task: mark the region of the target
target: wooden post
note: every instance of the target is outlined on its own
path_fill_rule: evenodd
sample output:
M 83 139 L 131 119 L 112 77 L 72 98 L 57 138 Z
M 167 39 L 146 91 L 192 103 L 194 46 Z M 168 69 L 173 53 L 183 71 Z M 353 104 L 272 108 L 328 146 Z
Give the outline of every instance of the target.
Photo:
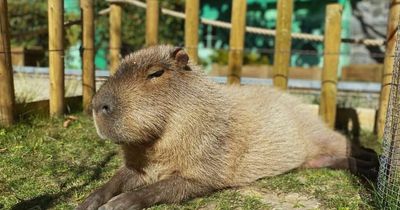
M 273 70 L 273 82 L 274 86 L 278 88 L 283 90 L 287 89 L 288 83 L 288 75 L 290 62 L 291 52 L 291 28 L 292 18 L 293 4 L 293 0 L 278 0 L 277 5 L 277 21 L 275 41 L 274 65 Z
M 393 73 L 394 58 L 396 41 L 398 29 L 397 28 L 399 23 L 400 9 L 400 0 L 391 0 L 390 8 L 389 12 L 387 32 L 386 39 L 386 50 L 384 62 L 384 68 L 382 78 L 379 109 L 378 112 L 377 129 L 377 133 L 378 139 L 382 139 L 384 131 L 385 121 L 386 117 L 390 91 Z
M 0 126 L 9 126 L 13 123 L 14 119 L 13 117 L 15 100 L 14 93 L 13 74 L 11 60 L 10 47 L 8 25 L 9 27 L 7 4 L 7 0 L 0 0 Z
M 49 46 L 49 65 L 50 87 L 50 116 L 62 116 L 64 112 L 64 44 L 63 46 L 64 38 L 64 24 L 63 26 L 64 19 L 64 15 L 63 0 L 49 0 L 48 3 Z
M 185 47 L 189 55 L 190 59 L 196 63 L 198 62 L 198 39 L 199 15 L 199 0 L 186 0 L 185 9 L 186 18 L 185 21 Z
M 324 63 L 322 75 L 321 96 L 319 113 L 323 120 L 327 123 L 330 128 L 334 128 L 336 112 L 337 79 L 338 80 L 337 72 L 339 63 L 340 50 L 341 36 L 341 20 L 342 6 L 339 4 L 329 4 L 326 8 L 325 28 L 324 41 Z
M 122 10 L 121 5 L 114 3 L 113 2 L 110 6 L 109 22 L 110 44 L 109 42 L 110 58 L 110 64 L 109 66 L 110 74 L 114 74 L 116 72 L 120 62 L 121 38 L 121 30 Z
M 146 0 L 147 5 L 146 14 L 146 44 L 147 46 L 156 45 L 158 42 L 158 34 L 159 14 L 159 5 L 158 0 Z
M 231 19 L 231 23 L 232 27 L 230 31 L 230 46 L 228 66 L 229 75 L 228 76 L 228 84 L 240 84 L 240 80 L 242 68 L 243 58 L 243 52 L 245 32 L 246 22 L 246 11 L 247 7 L 246 0 L 233 0 L 232 6 Z
M 86 113 L 91 114 L 90 106 L 92 98 L 95 92 L 95 78 L 94 55 L 94 21 L 93 0 L 85 0 L 81 2 L 82 14 L 83 50 L 83 74 L 82 81 L 83 109 Z

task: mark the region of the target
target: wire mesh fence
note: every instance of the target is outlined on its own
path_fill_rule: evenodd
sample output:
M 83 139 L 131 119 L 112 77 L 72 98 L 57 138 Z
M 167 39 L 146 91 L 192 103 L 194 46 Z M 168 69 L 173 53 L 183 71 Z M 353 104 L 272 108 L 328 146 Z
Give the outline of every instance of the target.
M 380 209 L 400 209 L 400 36 L 398 31 L 394 60 L 394 66 L 389 101 L 384 133 L 383 152 L 381 159 L 378 182 L 378 192 Z

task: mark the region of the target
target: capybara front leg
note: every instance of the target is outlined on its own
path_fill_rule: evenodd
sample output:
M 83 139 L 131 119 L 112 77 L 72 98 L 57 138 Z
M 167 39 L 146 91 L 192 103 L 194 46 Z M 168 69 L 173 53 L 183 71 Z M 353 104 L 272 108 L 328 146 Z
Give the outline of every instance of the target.
M 203 195 L 213 190 L 209 187 L 202 186 L 200 183 L 177 176 L 173 176 L 169 178 L 144 187 L 135 191 L 123 193 L 115 197 L 108 202 L 104 205 L 99 208 L 99 210 L 137 210 L 141 209 L 160 203 L 177 203 L 183 200 L 196 196 Z
M 105 184 L 101 187 L 89 195 L 84 202 L 77 207 L 76 210 L 96 210 L 102 205 L 106 203 L 113 197 L 130 188 L 134 188 L 140 185 L 140 181 L 139 177 L 136 172 L 124 167 L 119 169 L 115 175 Z

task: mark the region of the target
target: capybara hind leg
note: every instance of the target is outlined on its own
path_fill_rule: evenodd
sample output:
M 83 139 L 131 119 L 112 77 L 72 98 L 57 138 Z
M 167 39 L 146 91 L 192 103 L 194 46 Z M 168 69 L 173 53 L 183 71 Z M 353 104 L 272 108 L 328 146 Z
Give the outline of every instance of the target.
M 319 156 L 319 157 L 312 159 L 306 162 L 303 166 L 303 168 L 323 168 L 327 167 L 337 169 L 347 169 L 349 164 L 348 163 L 348 158 L 344 157 L 338 158 L 340 157 L 330 156 Z
M 366 160 L 354 158 L 355 157 L 338 157 L 326 156 L 322 156 L 308 161 L 302 166 L 305 168 L 323 168 L 325 167 L 333 169 L 348 169 L 353 172 L 359 171 L 357 170 L 359 169 L 366 169 L 371 168 L 376 166 L 376 163 L 373 161 Z
M 305 168 L 320 168 L 343 169 L 347 169 L 352 173 L 359 176 L 365 177 L 374 181 L 377 177 L 378 173 L 377 169 L 378 169 L 377 165 L 375 161 L 367 160 L 360 159 L 352 157 L 338 157 L 326 156 L 322 156 L 308 161 L 302 166 Z

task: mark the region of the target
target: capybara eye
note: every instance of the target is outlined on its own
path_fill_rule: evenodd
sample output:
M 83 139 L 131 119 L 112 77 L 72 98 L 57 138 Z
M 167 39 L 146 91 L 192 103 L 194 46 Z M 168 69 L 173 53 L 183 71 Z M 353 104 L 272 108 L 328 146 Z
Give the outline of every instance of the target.
M 159 70 L 153 73 L 149 74 L 147 78 L 149 79 L 157 77 L 160 77 L 165 71 L 162 69 Z

